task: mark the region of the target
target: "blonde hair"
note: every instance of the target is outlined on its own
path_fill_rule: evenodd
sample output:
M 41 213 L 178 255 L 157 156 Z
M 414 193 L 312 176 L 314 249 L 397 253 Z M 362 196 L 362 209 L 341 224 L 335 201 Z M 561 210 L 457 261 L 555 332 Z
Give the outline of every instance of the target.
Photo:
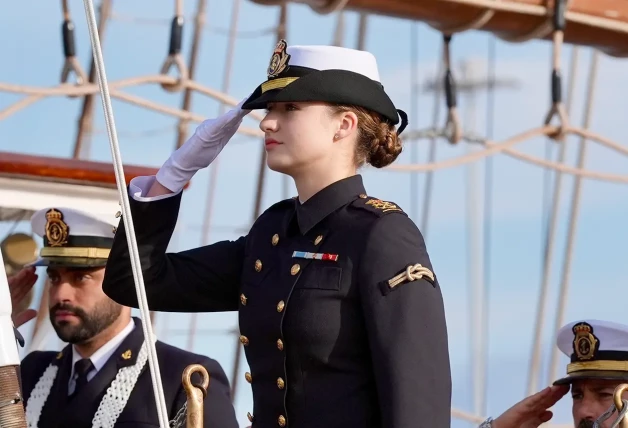
M 395 126 L 379 114 L 361 107 L 341 105 L 335 105 L 331 107 L 334 114 L 338 114 L 346 112 L 351 112 L 355 113 L 358 119 L 358 136 L 355 154 L 355 164 L 359 167 L 367 163 L 377 168 L 383 168 L 393 163 L 402 151 L 402 142 L 397 134 Z

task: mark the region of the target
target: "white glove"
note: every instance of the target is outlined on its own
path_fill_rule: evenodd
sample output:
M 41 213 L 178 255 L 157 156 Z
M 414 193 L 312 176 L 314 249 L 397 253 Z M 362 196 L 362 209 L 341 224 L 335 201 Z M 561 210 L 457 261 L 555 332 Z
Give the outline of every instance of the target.
M 240 108 L 248 97 L 231 110 L 216 118 L 206 120 L 197 127 L 194 133 L 180 148 L 176 150 L 157 172 L 156 177 L 158 182 L 171 191 L 175 193 L 179 192 L 198 170 L 208 167 L 218 155 L 236 132 L 244 117 L 252 110 L 244 110 Z

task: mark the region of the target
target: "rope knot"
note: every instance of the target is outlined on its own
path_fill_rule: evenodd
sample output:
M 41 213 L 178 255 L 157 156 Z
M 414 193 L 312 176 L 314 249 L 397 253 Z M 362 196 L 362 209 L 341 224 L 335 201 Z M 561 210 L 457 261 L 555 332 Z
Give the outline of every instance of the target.
M 408 265 L 405 271 L 397 275 L 389 280 L 388 284 L 391 289 L 405 282 L 412 282 L 426 277 L 433 282 L 435 281 L 435 277 L 431 270 L 425 267 L 420 264 L 416 264 L 412 265 Z

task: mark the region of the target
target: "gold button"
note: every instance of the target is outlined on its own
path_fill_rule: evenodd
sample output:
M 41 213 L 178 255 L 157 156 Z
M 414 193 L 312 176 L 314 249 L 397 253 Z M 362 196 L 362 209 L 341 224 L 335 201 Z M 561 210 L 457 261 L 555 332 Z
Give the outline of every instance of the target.
M 298 264 L 294 264 L 291 269 L 291 275 L 297 275 L 300 270 L 300 265 Z
M 247 412 L 247 417 L 251 423 L 252 422 L 253 422 L 254 417 L 253 416 L 250 412 Z
M 259 259 L 255 261 L 255 263 L 254 267 L 257 272 L 260 272 L 262 269 L 262 263 Z
M 277 342 L 277 347 L 281 352 L 284 349 L 284 345 L 282 340 L 280 339 L 278 339 Z
M 360 194 L 359 197 L 363 199 L 367 198 L 367 195 L 365 194 Z
M 323 237 L 324 236 L 321 235 L 317 236 L 317 237 L 314 242 L 315 245 L 319 245 L 323 238 Z
M 275 246 L 277 245 L 279 241 L 279 237 L 278 234 L 274 234 L 271 241 L 273 246 Z
M 247 297 L 243 294 L 242 295 L 241 293 L 240 298 L 241 303 L 244 307 L 247 303 Z
M 278 378 L 277 379 L 277 387 L 282 390 L 285 386 L 285 384 L 284 380 L 280 377 Z
M 278 423 L 280 427 L 285 427 L 286 423 L 286 420 L 284 416 L 282 415 L 281 414 L 278 418 Z
M 121 211 L 119 211 L 115 214 L 115 218 L 117 218 L 121 217 L 122 214 Z
M 247 346 L 249 344 L 249 340 L 246 336 L 242 335 L 241 334 L 240 339 L 241 343 L 245 346 Z
M 248 372 L 245 373 L 245 378 L 248 383 L 252 383 L 252 375 Z
M 283 300 L 279 302 L 278 301 L 277 307 L 277 311 L 280 313 L 284 310 L 285 306 L 285 302 Z

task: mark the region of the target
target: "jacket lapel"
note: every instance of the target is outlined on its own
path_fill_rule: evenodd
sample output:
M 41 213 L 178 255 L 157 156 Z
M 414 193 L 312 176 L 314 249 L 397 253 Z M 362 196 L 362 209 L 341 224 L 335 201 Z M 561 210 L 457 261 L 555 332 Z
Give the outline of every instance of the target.
M 67 401 L 67 405 L 60 421 L 59 426 L 65 427 L 74 426 L 91 426 L 91 422 L 107 390 L 118 373 L 119 369 L 130 366 L 135 364 L 141 347 L 143 343 L 143 333 L 140 319 L 134 318 L 136 326 L 118 347 L 104 365 L 93 378 L 85 385 L 80 393 Z M 67 394 L 67 380 L 66 382 L 66 396 Z
M 63 416 L 68 400 L 68 385 L 71 373 L 72 357 L 72 352 L 71 345 L 67 345 L 62 351 L 58 353 L 56 357 L 51 363 L 59 367 L 56 377 L 41 413 L 38 425 L 39 428 L 51 428 L 59 426 L 58 422 Z

